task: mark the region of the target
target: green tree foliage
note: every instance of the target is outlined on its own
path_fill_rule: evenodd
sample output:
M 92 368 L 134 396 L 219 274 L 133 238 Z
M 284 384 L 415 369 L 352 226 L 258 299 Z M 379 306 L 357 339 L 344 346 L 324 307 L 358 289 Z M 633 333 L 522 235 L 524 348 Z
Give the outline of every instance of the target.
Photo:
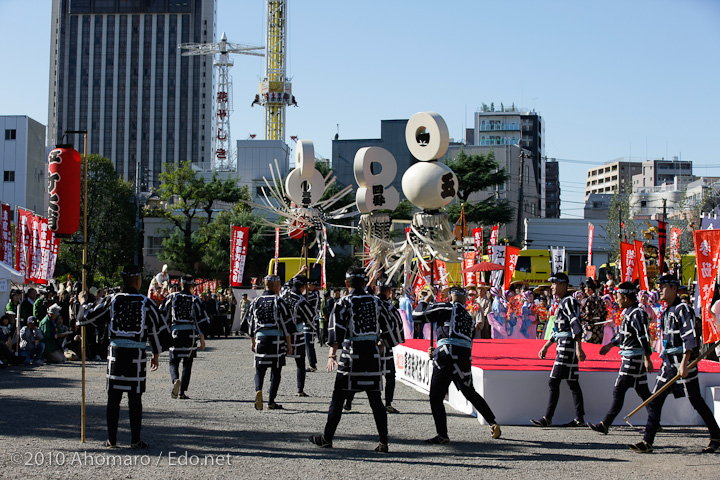
M 609 207 L 608 221 L 604 234 L 601 234 L 602 238 L 606 241 L 610 249 L 609 257 L 613 262 L 620 258 L 620 242 L 625 240 L 626 236 L 629 242 L 633 240 L 632 234 L 635 233 L 638 240 L 642 240 L 641 229 L 631 217 L 630 208 L 629 194 L 616 192 L 611 199 Z M 621 223 L 624 224 L 624 231 L 621 227 Z
M 102 283 L 115 284 L 121 282 L 120 273 L 123 266 L 133 262 L 133 258 L 139 243 L 140 235 L 136 228 L 135 220 L 137 207 L 134 198 L 133 185 L 118 176 L 110 159 L 92 153 L 88 158 L 88 263 L 87 278 L 89 286 Z M 56 277 L 69 274 L 75 279 L 81 279 L 82 263 L 82 245 L 61 242 L 56 270 Z
M 237 179 L 229 178 L 223 181 L 215 174 L 207 183 L 202 175 L 195 171 L 189 162 L 182 162 L 178 165 L 167 163 L 159 177 L 161 183 L 158 191 L 159 197 L 169 205 L 167 209 L 161 210 L 160 214 L 174 225 L 163 242 L 163 249 L 158 258 L 170 262 L 176 269 L 197 274 L 207 274 L 212 271 L 202 264 L 205 245 L 198 230 L 213 222 L 214 208 L 218 202 L 234 204 L 243 199 L 249 200 L 250 196 L 246 187 L 241 188 L 237 186 Z M 249 209 L 244 205 L 241 209 Z
M 475 203 L 469 203 L 468 200 L 471 194 L 489 189 L 491 189 L 506 182 L 510 178 L 504 168 L 500 168 L 492 151 L 485 155 L 468 155 L 462 150 L 453 161 L 448 161 L 447 164 L 457 176 L 459 184 L 457 198 L 459 202 L 465 204 L 465 213 L 468 223 L 474 223 L 486 225 L 508 223 L 512 222 L 514 210 L 506 199 L 498 200 L 492 196 L 482 201 Z M 447 207 L 448 214 L 452 222 L 456 222 L 460 216 L 461 204 L 452 204 Z

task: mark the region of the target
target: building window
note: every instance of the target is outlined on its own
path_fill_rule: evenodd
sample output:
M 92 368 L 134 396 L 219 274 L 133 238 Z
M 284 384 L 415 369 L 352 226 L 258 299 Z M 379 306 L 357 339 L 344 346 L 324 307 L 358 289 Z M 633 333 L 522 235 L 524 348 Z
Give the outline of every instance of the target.
M 587 258 L 587 254 L 568 254 L 568 275 L 585 275 L 586 269 Z
M 15 180 L 15 171 L 4 171 L 4 181 L 7 182 L 14 182 Z
M 645 200 L 641 200 L 640 203 L 640 207 L 642 208 L 646 208 L 647 206 L 647 201 Z
M 162 249 L 162 243 L 165 237 L 160 237 L 148 236 L 147 239 L 148 243 L 147 248 L 145 254 L 149 256 L 156 256 Z
M 16 129 L 6 129 L 5 132 L 5 140 L 15 140 L 16 138 Z

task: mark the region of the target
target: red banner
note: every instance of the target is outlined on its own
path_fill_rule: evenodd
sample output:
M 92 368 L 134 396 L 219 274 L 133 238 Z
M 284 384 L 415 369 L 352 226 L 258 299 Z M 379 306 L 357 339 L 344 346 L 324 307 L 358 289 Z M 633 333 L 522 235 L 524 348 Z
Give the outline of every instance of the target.
M 670 232 L 670 253 L 671 261 L 675 263 L 680 263 L 679 253 L 680 249 L 680 242 L 682 233 L 682 229 L 675 227 L 671 227 Z
M 659 267 L 659 271 L 661 275 L 664 273 L 665 263 L 665 258 L 667 238 L 667 222 L 663 221 L 658 221 L 658 238 L 659 256 L 658 261 Z
M 472 236 L 474 241 L 476 252 L 482 252 L 482 228 L 473 228 L 472 231 Z
M 430 270 L 429 265 L 426 269 L 422 263 L 418 263 L 418 268 L 419 270 L 414 282 L 413 290 L 414 296 L 418 301 L 421 297 L 422 290 L 428 285 L 428 281 L 430 277 Z
M 0 262 L 5 263 L 8 267 L 13 267 L 12 258 L 13 260 L 12 248 L 11 215 L 11 207 L 7 204 L 1 204 L 0 231 Z
M 321 289 L 327 289 L 326 272 L 327 247 L 327 229 L 325 225 L 323 225 L 322 230 L 323 234 L 322 238 L 326 239 L 323 243 L 322 260 L 321 281 Z
M 635 248 L 633 244 L 625 242 L 621 242 L 621 282 L 632 282 L 632 281 L 637 278 L 637 261 Z
M 466 252 L 463 256 L 463 269 L 469 268 L 475 264 L 476 252 Z M 476 276 L 474 272 L 463 272 L 463 278 L 464 286 L 475 284 L 475 280 Z
M 24 275 L 25 279 L 25 283 L 29 283 L 29 270 L 28 266 L 31 244 L 31 225 L 33 216 L 32 212 L 18 208 L 18 218 L 16 230 L 16 248 L 15 269 Z
M 720 260 L 720 230 L 695 230 L 694 235 L 694 241 L 696 256 L 698 280 L 699 297 L 702 310 L 703 343 L 708 344 L 720 341 L 720 327 L 715 321 L 711 310 L 713 294 L 718 271 L 718 264 Z
M 42 280 L 42 251 L 45 240 L 41 238 L 42 232 L 42 217 L 33 214 L 31 221 L 31 242 L 29 268 L 30 279 L 31 283 L 40 283 Z
M 636 240 L 634 241 L 637 263 L 637 269 L 638 273 L 639 283 L 640 290 L 649 290 L 649 284 L 647 276 L 647 271 L 645 258 L 644 251 L 644 247 L 642 241 Z
M 516 247 L 506 246 L 505 253 L 506 262 L 505 260 L 504 282 L 504 289 L 508 290 L 516 267 L 519 256 L 519 248 Z
M 249 231 L 249 227 L 242 227 L 233 225 L 233 229 L 231 247 L 231 268 L 230 283 L 232 287 L 237 287 L 242 286 L 243 275 L 247 251 Z
M 499 232 L 498 234 L 499 226 L 500 225 L 496 225 L 492 227 L 492 229 L 489 241 L 488 250 L 488 255 L 492 255 L 492 246 L 496 246 L 498 244 L 498 240 Z
M 592 265 L 592 252 L 594 232 L 594 227 L 592 223 L 588 223 L 588 247 L 587 264 L 588 266 Z
M 586 277 L 596 279 L 597 271 L 596 266 L 594 265 L 587 265 L 586 268 Z
M 441 288 L 447 287 L 449 286 L 447 269 L 446 262 L 441 260 L 435 260 L 434 264 L 435 264 L 433 275 L 434 277 L 434 285 L 440 285 Z
M 280 237 L 280 228 L 276 226 L 275 233 L 275 254 L 274 259 L 275 257 L 274 270 L 274 275 L 278 275 L 278 261 L 279 257 Z

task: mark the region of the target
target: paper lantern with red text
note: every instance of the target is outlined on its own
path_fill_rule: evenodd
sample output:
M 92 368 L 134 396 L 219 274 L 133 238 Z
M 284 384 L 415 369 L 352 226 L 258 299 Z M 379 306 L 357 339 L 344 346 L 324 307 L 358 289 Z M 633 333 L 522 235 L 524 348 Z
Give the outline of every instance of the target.
M 80 221 L 81 164 L 81 154 L 69 145 L 59 145 L 50 152 L 48 162 L 48 189 L 49 197 L 48 220 L 48 228 L 57 235 L 72 235 L 78 230 Z

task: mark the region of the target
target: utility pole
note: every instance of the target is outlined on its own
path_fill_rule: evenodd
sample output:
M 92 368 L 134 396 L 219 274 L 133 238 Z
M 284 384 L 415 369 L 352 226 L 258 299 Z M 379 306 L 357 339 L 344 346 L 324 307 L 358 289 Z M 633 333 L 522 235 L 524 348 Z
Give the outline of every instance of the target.
M 521 149 L 520 158 L 520 169 L 518 199 L 518 212 L 517 217 L 516 238 L 519 242 L 522 235 L 522 226 L 524 209 L 523 200 L 524 202 L 523 190 L 525 178 L 524 177 L 524 163 L 526 155 L 525 150 Z M 529 153 L 526 157 L 530 157 Z

